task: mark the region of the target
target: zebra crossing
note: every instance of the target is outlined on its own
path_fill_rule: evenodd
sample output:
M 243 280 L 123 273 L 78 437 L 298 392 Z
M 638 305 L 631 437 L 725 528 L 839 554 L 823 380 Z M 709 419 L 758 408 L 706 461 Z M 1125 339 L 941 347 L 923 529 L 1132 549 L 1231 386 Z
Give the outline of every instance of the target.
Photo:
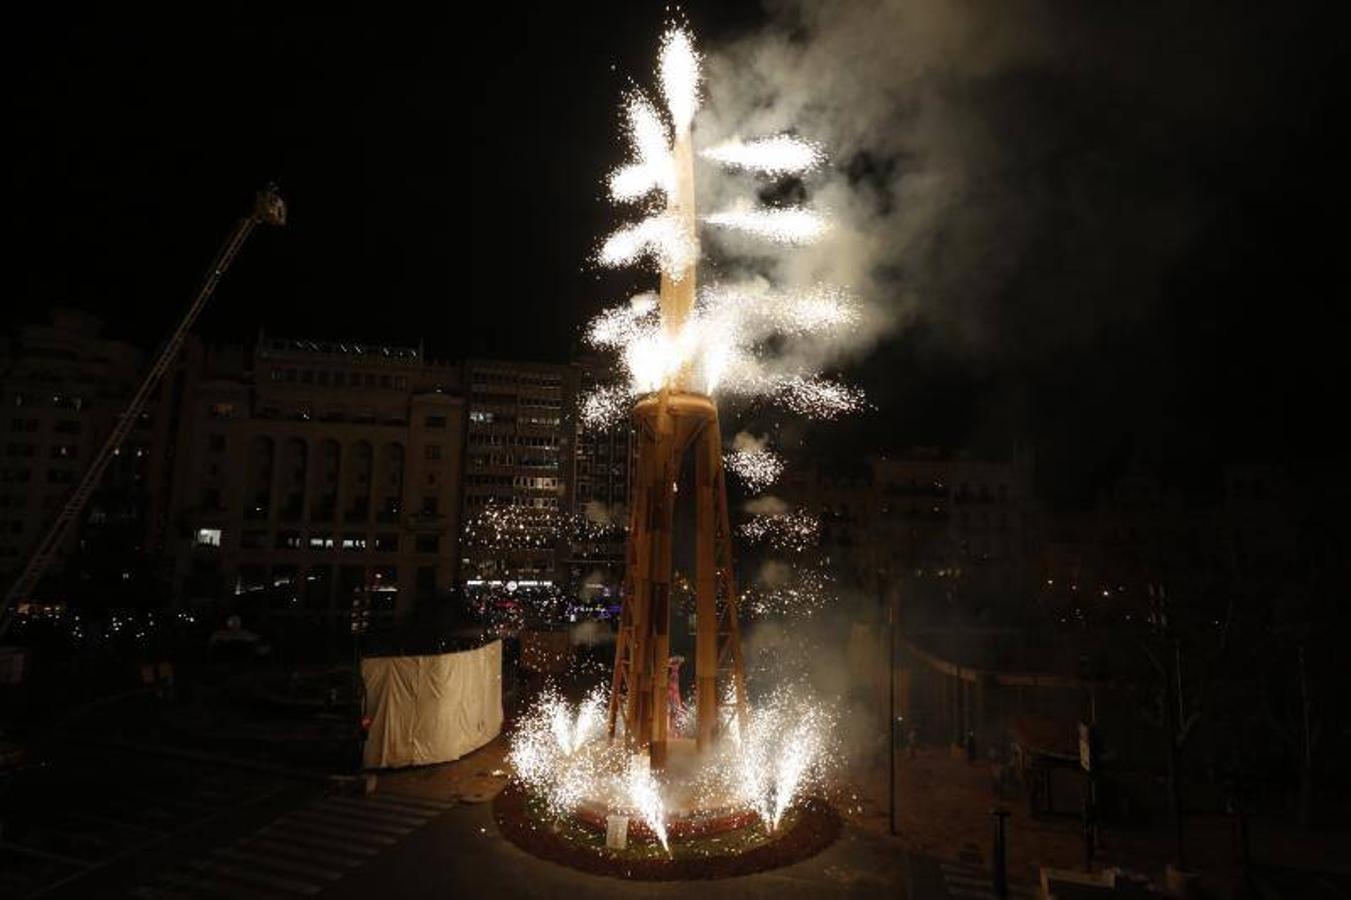
M 137 900 L 270 900 L 314 896 L 450 808 L 455 804 L 395 793 L 379 793 L 358 797 L 327 795 L 310 801 L 286 813 L 231 845 L 214 848 L 203 856 L 156 873 L 152 879 L 131 889 L 128 896 Z
M 946 893 L 950 900 L 997 900 L 993 885 L 992 875 L 979 866 L 970 863 L 941 861 L 939 865 Z M 1017 884 L 1008 882 L 1008 897 L 1012 900 L 1030 900 L 1039 896 L 1039 889 L 1033 884 Z

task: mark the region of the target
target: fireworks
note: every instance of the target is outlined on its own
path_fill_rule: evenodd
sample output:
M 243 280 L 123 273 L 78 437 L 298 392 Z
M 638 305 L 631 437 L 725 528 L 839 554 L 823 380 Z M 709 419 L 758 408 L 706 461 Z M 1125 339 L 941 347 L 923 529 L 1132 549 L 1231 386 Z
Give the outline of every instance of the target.
M 802 552 L 818 544 L 820 527 L 818 518 L 803 511 L 789 511 L 753 514 L 750 519 L 739 526 L 738 533 L 748 541 L 765 545 L 778 550 L 797 553 Z
M 782 562 L 767 563 L 760 582 L 746 589 L 741 598 L 741 605 L 751 617 L 760 618 L 771 616 L 808 618 L 835 601 L 834 580 L 829 571 L 819 566 L 791 566 Z
M 564 513 L 560 511 L 488 501 L 480 511 L 468 517 L 463 527 L 463 536 L 466 547 L 478 550 L 511 551 L 548 549 L 564 541 L 574 542 L 616 539 L 621 530 L 620 526 L 596 521 L 584 515 Z
M 674 163 L 666 138 L 665 127 L 658 112 L 648 100 L 639 93 L 628 98 L 625 108 L 629 136 L 636 160 L 618 169 L 610 176 L 609 185 L 612 198 L 618 201 L 640 200 L 656 189 L 670 195 L 674 187 L 675 174 Z
M 542 800 L 552 816 L 563 816 L 576 809 L 579 803 L 602 790 L 608 757 L 614 757 L 610 747 L 601 737 L 605 696 L 598 688 L 575 710 L 550 687 L 520 720 L 511 739 L 508 759 L 514 769 L 516 778 Z
M 519 720 L 507 755 L 516 779 L 540 799 L 551 816 L 567 816 L 585 804 L 634 817 L 645 824 L 669 853 L 668 823 L 672 788 L 652 771 L 645 755 L 630 755 L 604 738 L 605 690 L 597 688 L 575 706 L 548 687 Z M 710 807 L 729 802 L 752 809 L 770 832 L 777 828 L 789 808 L 815 786 L 832 765 L 834 748 L 831 739 L 835 724 L 825 705 L 803 694 L 780 689 L 752 711 L 743 734 L 733 716 L 722 721 L 726 737 L 689 778 L 700 803 Z
M 777 373 L 761 353 L 778 338 L 830 334 L 852 326 L 859 319 L 851 296 L 845 290 L 821 284 L 798 292 L 775 290 L 762 283 L 736 286 L 712 285 L 692 297 L 693 309 L 680 309 L 667 321 L 652 294 L 640 295 L 628 304 L 606 310 L 588 324 L 585 339 L 596 348 L 618 352 L 627 376 L 629 399 L 667 387 L 689 387 L 712 394 L 715 390 L 776 400 L 797 414 L 830 418 L 863 406 L 857 390 L 817 379 L 814 375 Z M 693 276 L 701 250 L 694 220 L 690 129 L 699 101 L 699 58 L 687 33 L 676 27 L 664 35 L 658 67 L 663 103 L 660 107 L 636 90 L 626 98 L 623 109 L 632 158 L 609 175 L 609 193 L 618 202 L 649 201 L 646 216 L 614 230 L 601 245 L 597 259 L 607 267 L 649 261 L 675 284 Z M 810 142 L 784 134 L 758 139 L 729 141 L 701 152 L 702 158 L 727 167 L 771 175 L 807 172 L 824 162 L 824 150 Z M 829 229 L 825 217 L 805 207 L 770 208 L 743 204 L 704 217 L 703 222 L 782 244 L 801 245 L 817 240 Z M 605 388 L 583 399 L 582 419 L 593 426 L 619 423 L 625 399 L 615 388 Z
M 698 55 L 694 52 L 692 41 L 687 32 L 679 28 L 671 28 L 664 34 L 660 53 L 659 72 L 662 90 L 677 135 L 687 132 L 697 108 L 700 76 Z
M 606 429 L 617 425 L 626 419 L 630 411 L 632 403 L 632 394 L 626 385 L 604 385 L 593 388 L 582 396 L 579 402 L 579 414 L 582 422 L 587 428 Z
M 836 724 L 823 705 L 780 691 L 756 707 L 752 712 L 744 734 L 735 730 L 740 795 L 757 813 L 771 832 L 778 826 L 784 814 L 797 799 L 826 772 L 832 753 L 831 735 L 835 730 Z
M 845 414 L 857 411 L 865 405 L 865 395 L 858 389 L 841 383 L 818 377 L 793 375 L 773 379 L 779 387 L 776 396 L 783 405 L 798 414 L 824 419 L 833 419 Z
M 694 263 L 698 250 L 679 217 L 666 213 L 660 213 L 648 217 L 633 225 L 622 228 L 613 233 L 601 247 L 599 258 L 604 265 L 615 266 L 631 264 L 646 257 L 657 262 L 661 270 L 675 280 L 680 280 Z
M 802 245 L 812 243 L 823 235 L 829 227 L 827 221 L 815 212 L 800 208 L 737 208 L 705 216 L 703 220 L 709 224 L 741 231 L 782 244 Z
M 777 176 L 806 173 L 818 167 L 824 160 L 824 153 L 818 145 L 786 135 L 743 141 L 738 138 L 700 152 L 702 157 L 731 168 L 755 171 L 772 176 Z
M 633 811 L 641 821 L 649 827 L 658 838 L 664 849 L 669 852 L 669 846 L 665 824 L 665 812 L 661 794 L 661 789 L 651 771 L 649 758 L 641 753 L 630 756 L 625 779 L 626 795 Z
M 735 284 L 697 283 L 702 225 L 738 231 L 758 240 L 797 247 L 822 238 L 830 228 L 826 217 L 807 206 L 768 207 L 746 202 L 699 218 L 694 208 L 695 159 L 758 176 L 806 175 L 826 161 L 822 147 L 789 134 L 727 141 L 699 152 L 692 136 L 700 101 L 700 58 L 687 31 L 672 27 L 663 37 L 657 68 L 660 102 L 634 90 L 622 105 L 629 156 L 608 177 L 609 196 L 637 211 L 604 239 L 596 255 L 603 265 L 653 264 L 664 275 L 660 298 L 648 292 L 600 313 L 586 326 L 586 343 L 617 355 L 623 371 L 622 383 L 593 386 L 581 402 L 580 419 L 591 428 L 622 422 L 637 397 L 662 390 L 717 392 L 777 402 L 798 415 L 831 418 L 863 406 L 862 393 L 776 357 L 798 345 L 821 357 L 821 341 L 857 325 L 861 316 L 849 291 L 822 283 L 791 290 L 758 277 Z M 518 779 L 556 816 L 578 811 L 625 814 L 643 823 L 669 853 L 668 827 L 678 814 L 738 807 L 755 810 L 768 832 L 779 828 L 792 805 L 815 787 L 834 759 L 833 722 L 824 704 L 781 688 L 740 719 L 732 702 L 718 710 L 720 738 L 705 746 L 679 780 L 670 769 L 653 770 L 645 753 L 636 755 L 606 734 L 608 699 L 599 687 L 575 705 L 550 688 L 520 719 L 508 753 Z M 505 549 L 545 549 L 597 523 L 551 511 L 490 505 L 465 522 L 465 545 Z M 831 599 L 830 578 L 822 569 L 781 564 L 781 578 L 765 579 L 742 598 L 752 614 L 810 614 Z M 818 543 L 820 525 L 814 517 L 763 497 L 740 536 L 774 550 L 801 553 Z M 723 462 L 751 491 L 763 491 L 781 477 L 785 461 L 762 438 L 739 435 Z M 698 714 L 693 704 L 674 704 L 672 732 L 688 734 Z
M 749 490 L 759 492 L 772 485 L 781 475 L 785 466 L 783 458 L 765 446 L 763 442 L 754 442 L 749 446 L 739 447 L 724 455 L 725 466 L 736 475 Z

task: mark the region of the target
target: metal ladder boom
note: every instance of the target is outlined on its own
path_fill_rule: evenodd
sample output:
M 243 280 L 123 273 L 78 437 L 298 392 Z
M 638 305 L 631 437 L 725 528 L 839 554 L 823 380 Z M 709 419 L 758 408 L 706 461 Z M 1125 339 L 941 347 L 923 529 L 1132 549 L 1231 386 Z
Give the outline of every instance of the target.
M 118 418 L 111 432 L 35 548 L 22 571 L 10 585 L 0 606 L 0 640 L 4 637 L 14 617 L 18 602 L 36 587 L 64 542 L 72 524 L 78 520 L 111 461 L 134 426 L 149 399 L 172 364 L 206 303 L 253 230 L 260 222 L 279 225 L 285 223 L 285 207 L 275 189 L 270 186 L 257 195 L 253 210 L 238 222 L 210 266 L 191 304 L 143 377 L 136 392 Z

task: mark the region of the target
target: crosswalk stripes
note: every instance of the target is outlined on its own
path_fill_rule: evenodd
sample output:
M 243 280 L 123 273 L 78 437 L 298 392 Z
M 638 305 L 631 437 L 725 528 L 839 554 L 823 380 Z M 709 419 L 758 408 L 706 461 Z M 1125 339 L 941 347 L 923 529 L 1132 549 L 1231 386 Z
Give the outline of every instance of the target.
M 943 879 L 945 891 L 951 900 L 996 900 L 991 874 L 979 867 L 968 863 L 957 863 L 942 861 L 939 865 Z M 1011 882 L 1007 884 L 1008 896 L 1014 900 L 1029 900 L 1038 896 L 1037 886 L 1029 884 L 1016 884 Z
M 204 856 L 169 868 L 129 892 L 137 900 L 284 900 L 313 896 L 455 804 L 387 792 L 360 797 L 322 796 L 284 814 L 232 845 L 213 848 Z

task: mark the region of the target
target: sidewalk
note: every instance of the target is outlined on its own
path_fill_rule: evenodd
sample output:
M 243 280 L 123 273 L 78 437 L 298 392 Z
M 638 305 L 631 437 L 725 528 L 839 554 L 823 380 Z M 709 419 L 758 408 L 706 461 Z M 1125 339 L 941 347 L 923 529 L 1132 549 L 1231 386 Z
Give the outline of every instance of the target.
M 1033 819 L 1020 789 L 1011 789 L 1003 799 L 996 798 L 988 765 L 953 757 L 947 748 L 923 747 L 912 760 L 904 750 L 897 750 L 897 827 L 904 844 L 912 853 L 952 862 L 990 866 L 994 829 L 991 811 L 996 805 L 1008 809 L 1008 870 L 1011 881 L 1036 881 L 1041 866 L 1068 869 L 1083 869 L 1084 845 L 1080 821 L 1076 818 Z M 1349 839 L 1348 833 L 1298 829 L 1254 821 L 1249 828 L 1255 865 L 1351 874 L 1351 859 L 1344 851 Z M 1172 827 L 1124 828 L 1107 824 L 1102 829 L 1102 844 L 1095 856 L 1095 868 L 1117 867 L 1145 874 L 1158 883 L 1173 855 Z M 1223 881 L 1237 875 L 1240 863 L 1233 821 L 1226 817 L 1209 815 L 1193 817 L 1186 822 L 1184 841 L 1190 867 Z M 855 791 L 859 808 L 849 811 L 848 818 L 859 827 L 887 829 L 885 760 L 880 769 L 858 779 Z
M 505 732 L 483 747 L 453 762 L 388 771 L 379 773 L 377 790 L 411 795 L 442 801 L 477 803 L 489 801 L 506 785 L 509 773 L 509 766 L 505 759 L 508 748 Z

